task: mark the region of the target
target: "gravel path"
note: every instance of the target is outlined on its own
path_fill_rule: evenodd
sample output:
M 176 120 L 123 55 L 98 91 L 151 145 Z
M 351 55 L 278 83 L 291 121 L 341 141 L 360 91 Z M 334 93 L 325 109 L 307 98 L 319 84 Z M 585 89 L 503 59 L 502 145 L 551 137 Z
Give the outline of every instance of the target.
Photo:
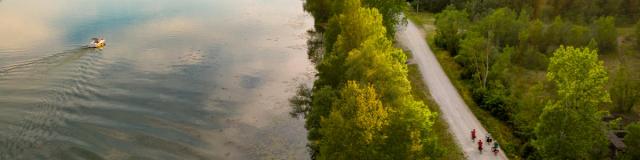
M 477 131 L 477 136 L 484 139 L 487 132 L 465 103 L 441 67 L 435 56 L 427 44 L 424 33 L 419 29 L 416 26 L 413 22 L 409 21 L 406 27 L 399 29 L 397 35 L 398 42 L 413 53 L 413 60 L 419 67 L 419 69 L 423 76 L 423 80 L 428 87 L 431 94 L 440 108 L 442 116 L 448 124 L 450 132 L 453 133 L 454 138 L 463 151 L 467 159 L 479 160 L 500 159 L 508 159 L 501 149 L 497 156 L 490 152 L 490 145 L 484 145 L 483 154 L 477 150 L 478 144 L 472 141 L 470 135 L 471 130 L 475 128 Z

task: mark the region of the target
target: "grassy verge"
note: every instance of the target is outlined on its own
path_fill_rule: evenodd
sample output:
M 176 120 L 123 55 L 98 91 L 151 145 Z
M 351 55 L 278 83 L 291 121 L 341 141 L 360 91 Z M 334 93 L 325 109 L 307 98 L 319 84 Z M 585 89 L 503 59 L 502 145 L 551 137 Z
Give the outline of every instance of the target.
M 437 139 L 436 143 L 442 148 L 443 154 L 437 159 L 457 160 L 464 159 L 464 155 L 460 148 L 456 143 L 451 134 L 448 130 L 448 124 L 440 117 L 436 119 L 433 128 L 433 130 Z M 428 105 L 431 111 L 436 112 L 440 115 L 441 114 L 438 106 L 432 98 L 430 94 L 427 89 L 427 86 L 424 84 L 422 76 L 418 69 L 417 64 L 412 64 L 408 66 L 409 68 L 409 79 L 411 83 L 412 89 L 412 95 L 417 99 Z
M 433 26 L 434 18 L 433 14 L 427 13 L 420 13 L 410 12 L 406 14 L 408 18 L 423 28 L 427 36 L 426 38 L 429 46 L 435 54 L 440 64 L 460 94 L 471 110 L 491 135 L 500 143 L 502 148 L 510 159 L 520 159 L 519 150 L 523 144 L 522 140 L 515 136 L 512 128 L 511 128 L 505 123 L 494 117 L 488 112 L 480 108 L 472 99 L 469 87 L 459 77 L 461 68 L 454 60 L 447 51 L 439 49 L 433 44 L 433 40 L 435 32 L 435 28 Z

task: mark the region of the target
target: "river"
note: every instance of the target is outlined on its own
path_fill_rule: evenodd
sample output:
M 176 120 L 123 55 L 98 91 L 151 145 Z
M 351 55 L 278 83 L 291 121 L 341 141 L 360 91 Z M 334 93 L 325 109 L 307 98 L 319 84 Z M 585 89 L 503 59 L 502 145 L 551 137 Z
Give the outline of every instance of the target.
M 276 159 L 308 159 L 306 133 L 303 119 L 290 118 L 287 98 L 295 94 L 296 85 L 312 83 L 315 71 L 306 54 L 307 31 L 313 27 L 313 19 L 302 10 L 302 0 L 115 0 L 101 1 L 67 0 L 46 1 L 38 0 L 1 0 L 0 5 L 0 159 Z M 93 37 L 105 37 L 108 46 L 100 50 L 82 47 Z

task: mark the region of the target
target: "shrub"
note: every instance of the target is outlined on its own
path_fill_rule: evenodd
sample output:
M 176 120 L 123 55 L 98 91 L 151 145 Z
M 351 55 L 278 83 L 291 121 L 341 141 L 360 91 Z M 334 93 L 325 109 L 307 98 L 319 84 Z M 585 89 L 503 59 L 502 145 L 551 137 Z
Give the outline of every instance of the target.
M 435 43 L 438 47 L 443 48 L 450 52 L 454 57 L 458 51 L 458 46 L 460 42 L 464 35 L 463 31 L 465 26 L 469 24 L 468 14 L 464 11 L 456 10 L 454 6 L 449 6 L 442 12 L 436 15 L 436 19 L 435 24 L 437 28 L 436 31 Z
M 611 51 L 615 49 L 617 44 L 616 40 L 617 36 L 617 31 L 615 25 L 615 20 L 612 16 L 609 16 L 605 17 L 601 17 L 596 20 L 592 25 L 592 32 L 593 36 L 598 43 L 598 46 L 601 52 Z

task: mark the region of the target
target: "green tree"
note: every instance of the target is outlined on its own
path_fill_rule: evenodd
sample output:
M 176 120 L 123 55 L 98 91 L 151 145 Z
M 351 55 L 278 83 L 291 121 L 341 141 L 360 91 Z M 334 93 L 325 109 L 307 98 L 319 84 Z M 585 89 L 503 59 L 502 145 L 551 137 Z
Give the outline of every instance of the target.
M 389 32 L 385 33 L 390 37 L 394 37 L 396 25 L 404 21 L 403 15 L 401 16 L 402 12 L 406 9 L 406 0 L 351 0 L 347 1 L 341 0 L 305 0 L 304 5 L 304 9 L 312 15 L 315 19 L 316 25 L 322 25 L 325 23 L 329 22 L 330 18 L 343 13 L 351 11 L 355 8 L 349 8 L 349 5 L 356 3 L 365 7 L 374 8 L 378 10 L 380 14 L 384 17 L 383 23 Z M 331 26 L 326 28 L 332 28 Z
M 607 11 L 615 10 L 619 3 L 619 0 L 553 0 L 551 1 L 546 1 L 546 6 L 550 8 L 552 13 L 547 14 L 550 16 L 561 16 L 573 21 L 578 22 L 585 22 L 593 19 L 594 17 L 602 15 L 606 15 Z M 616 13 L 608 14 L 609 15 L 613 15 Z
M 615 20 L 612 16 L 608 16 L 606 17 L 601 17 L 596 20 L 592 25 L 592 32 L 593 36 L 598 43 L 598 46 L 601 52 L 608 51 L 612 51 L 616 49 L 617 43 L 616 39 L 617 37 L 617 30 L 615 26 Z
M 591 37 L 589 33 L 589 29 L 586 27 L 578 25 L 573 25 L 567 37 L 566 38 L 566 45 L 568 45 L 578 47 L 582 47 L 587 46 L 589 42 L 591 39 Z
M 410 84 L 407 78 L 407 74 L 408 70 L 406 64 L 406 57 L 402 50 L 394 47 L 392 42 L 381 35 L 377 37 L 370 37 L 370 39 L 364 42 L 361 47 L 351 51 L 345 62 L 346 70 L 343 76 L 350 80 L 356 80 L 360 82 L 371 82 L 382 96 L 385 102 L 394 102 L 400 97 L 409 95 L 410 88 Z
M 522 46 L 532 47 L 535 48 L 540 51 L 544 51 L 545 48 L 546 50 L 545 41 L 547 40 L 544 34 L 544 24 L 541 20 L 537 19 L 536 20 L 530 21 L 526 27 L 526 28 L 522 30 L 519 34 L 520 44 Z
M 401 159 L 419 159 L 430 157 L 430 152 L 435 150 L 430 130 L 433 123 L 433 115 L 424 104 L 414 100 L 410 93 L 411 88 L 407 79 L 406 57 L 401 50 L 394 48 L 392 43 L 382 33 L 375 36 L 370 36 L 357 48 L 348 53 L 344 63 L 344 70 L 343 79 L 370 84 L 376 93 L 380 93 L 378 99 L 389 112 L 389 127 L 383 127 L 383 132 L 375 135 L 387 135 L 388 140 L 379 139 L 371 144 L 358 142 L 356 137 L 360 135 L 362 131 L 354 128 L 354 124 L 344 115 L 338 116 L 334 113 L 337 108 L 343 108 L 350 105 L 342 104 L 340 99 L 333 103 L 333 112 L 328 116 L 331 121 L 323 122 L 320 128 L 322 137 L 320 143 L 320 159 L 352 159 L 356 157 L 367 159 L 369 156 L 384 159 L 396 158 Z M 356 94 L 342 92 L 340 98 Z M 346 145 L 350 150 L 342 149 L 334 145 Z M 335 128 L 348 128 L 345 130 L 340 130 Z M 344 140 L 356 139 L 354 142 Z M 346 89 L 352 84 L 347 84 Z M 377 147 L 381 144 L 385 147 Z
M 489 40 L 485 38 L 474 32 L 470 32 L 460 44 L 460 53 L 453 58 L 464 67 L 463 74 L 471 76 L 479 84 L 478 86 L 485 89 L 487 88 L 487 84 L 489 80 L 489 74 L 490 68 L 493 62 L 493 58 L 496 51 L 495 47 L 491 44 Z
M 506 83 L 508 81 L 510 72 L 512 71 L 511 68 L 512 65 L 511 62 L 512 55 L 516 52 L 514 47 L 507 47 L 502 49 L 502 52 L 498 53 L 495 56 L 493 64 L 491 65 L 490 72 L 490 77 L 495 77 L 496 80 L 502 81 Z
M 626 63 L 623 61 L 618 67 L 618 69 L 613 80 L 613 85 L 610 89 L 612 99 L 614 104 L 617 111 L 626 112 L 630 112 L 634 106 L 634 105 L 638 103 L 640 99 L 640 87 L 637 82 L 633 79 L 632 75 L 628 69 Z
M 427 106 L 421 102 L 414 100 L 411 95 L 405 95 L 400 101 L 397 106 L 393 106 L 393 112 L 390 121 L 389 127 L 385 128 L 388 138 L 384 148 L 389 152 L 391 156 L 378 159 L 428 159 L 434 155 L 433 152 L 436 152 L 436 147 L 434 136 L 431 131 L 434 122 L 437 115 L 429 110 Z
M 324 23 L 326 23 L 332 15 L 333 14 L 330 9 L 331 9 L 331 5 L 333 4 L 334 0 L 305 0 L 303 6 L 305 11 L 309 12 L 314 18 L 315 22 L 316 25 Z
M 464 11 L 456 10 L 454 6 L 449 6 L 442 12 L 437 14 L 435 22 L 436 30 L 435 44 L 440 47 L 446 49 L 452 55 L 457 55 L 458 47 L 460 41 L 463 37 L 465 28 L 463 28 L 469 24 L 468 14 Z
M 623 155 L 623 159 L 630 159 L 628 160 L 636 159 L 640 159 L 640 123 L 636 122 L 627 126 L 626 130 L 627 134 L 624 138 L 624 142 L 627 147 L 625 155 Z
M 330 27 L 327 31 L 325 43 L 332 44 L 327 46 L 327 50 L 321 63 L 317 67 L 319 78 L 315 85 L 329 85 L 336 87 L 345 81 L 343 75 L 345 70 L 344 65 L 344 61 L 350 51 L 360 46 L 363 42 L 371 37 L 384 37 L 386 30 L 382 24 L 382 17 L 375 8 L 361 8 L 359 0 L 348 0 L 343 3 L 345 3 L 345 13 L 338 15 L 330 20 Z
M 632 22 L 639 19 L 640 17 L 640 0 L 623 0 L 622 4 L 618 13 L 622 16 L 628 20 L 628 22 Z
M 319 159 L 341 160 L 342 159 L 378 159 L 382 157 L 388 157 L 385 153 L 384 143 L 388 136 L 383 133 L 383 128 L 389 125 L 389 115 L 372 85 L 362 86 L 353 81 L 349 81 L 346 85 L 340 92 L 340 97 L 333 105 L 331 113 L 327 118 L 323 118 L 321 124 L 323 126 L 320 131 L 324 137 L 320 143 L 320 154 Z
M 393 38 L 395 34 L 395 30 L 398 24 L 402 24 L 405 20 L 401 13 L 406 10 L 407 4 L 405 0 L 362 0 L 363 4 L 367 7 L 374 8 L 378 10 L 380 14 L 384 17 L 383 23 L 388 32 L 385 32 L 389 38 Z
M 521 97 L 520 104 L 516 106 L 515 112 L 513 116 L 513 121 L 516 127 L 520 132 L 519 133 L 520 135 L 529 139 L 535 137 L 535 129 L 546 102 L 549 96 L 544 89 L 544 83 L 540 82 L 527 89 L 526 90 Z
M 506 47 L 500 52 L 496 55 L 490 68 L 489 75 L 491 78 L 488 85 L 488 89 L 482 100 L 481 106 L 485 108 L 491 112 L 495 116 L 500 119 L 504 120 L 508 120 L 509 116 L 512 112 L 512 106 L 510 103 L 510 94 L 509 85 L 510 79 L 509 75 L 511 71 L 511 57 L 516 50 L 512 47 Z
M 624 15 L 620 15 L 620 9 L 623 8 L 622 4 L 627 5 L 629 5 L 622 2 L 625 0 L 600 0 L 598 1 L 601 9 L 601 11 L 600 15 L 619 16 L 623 17 L 622 16 Z
M 565 44 L 564 37 L 566 37 L 570 30 L 571 26 L 569 23 L 565 23 L 561 17 L 556 17 L 553 22 L 549 25 L 544 34 L 547 39 L 543 52 L 547 54 L 551 53 L 556 50 L 559 45 Z
M 541 53 L 547 50 L 548 39 L 545 35 L 545 29 L 544 24 L 541 20 L 537 19 L 536 20 L 530 21 L 527 27 L 521 31 L 519 35 L 520 43 L 518 47 L 518 51 L 513 54 L 513 62 L 526 68 L 531 69 L 536 69 L 540 70 L 545 69 L 548 63 L 545 55 Z
M 592 38 L 589 42 L 586 47 L 593 50 L 599 50 L 598 48 L 598 44 L 595 39 Z
M 518 20 L 518 16 L 515 12 L 508 8 L 501 8 L 494 11 L 490 14 L 478 21 L 476 27 L 474 28 L 477 32 L 486 37 L 491 38 L 495 45 L 500 47 L 507 46 L 514 46 L 518 44 L 518 36 L 522 28 L 524 28 L 527 23 Z M 528 18 L 527 16 L 523 16 L 523 20 Z
M 321 88 L 314 88 L 312 98 L 312 103 L 307 116 L 305 116 L 305 127 L 308 131 L 307 137 L 309 141 L 308 145 L 311 150 L 311 157 L 314 158 L 319 156 L 319 146 L 322 135 L 320 131 L 321 127 L 321 121 L 322 117 L 327 117 L 331 112 L 331 107 L 333 106 L 333 102 L 338 98 L 338 94 L 336 90 L 328 86 L 324 86 Z
M 425 10 L 433 13 L 437 13 L 442 11 L 443 10 L 449 5 L 451 4 L 450 0 L 412 0 L 411 3 L 412 6 L 414 6 L 416 11 L 421 11 Z
M 602 61 L 598 60 L 597 51 L 586 48 L 581 49 L 577 48 L 561 46 L 554 54 L 550 61 L 547 74 L 547 80 L 555 84 L 557 94 L 545 107 L 535 130 L 537 138 L 534 142 L 534 145 L 545 159 L 597 159 L 601 158 L 606 150 L 605 128 L 601 120 L 603 114 L 597 110 L 602 103 L 610 102 L 609 93 L 604 89 L 607 83 L 608 77 Z
M 358 0 L 347 0 L 337 5 L 341 13 L 334 16 L 328 20 L 327 29 L 325 33 L 325 53 L 317 67 L 319 73 L 311 97 L 311 107 L 298 109 L 308 112 L 306 127 L 309 131 L 308 138 L 313 158 L 324 159 L 423 159 L 431 157 L 430 153 L 435 150 L 435 145 L 430 131 L 435 117 L 424 104 L 413 99 L 410 93 L 411 89 L 407 77 L 406 55 L 401 50 L 393 47 L 392 41 L 388 39 L 387 30 L 384 26 L 383 17 L 376 8 L 363 8 Z M 292 102 L 303 104 L 308 104 L 304 97 L 292 98 Z M 376 1 L 363 1 L 371 4 Z M 361 85 L 367 83 L 367 88 Z
M 531 2 L 527 1 L 519 0 L 481 0 L 483 1 L 475 0 L 463 0 L 464 4 L 464 9 L 469 11 L 472 18 L 473 19 L 478 19 L 478 18 L 487 14 L 491 11 L 493 11 L 500 8 L 509 8 L 514 9 L 517 11 L 522 11 L 529 8 L 526 7 L 532 6 Z M 457 2 L 460 3 L 460 1 Z
M 333 102 L 337 97 L 337 91 L 345 82 L 344 75 L 344 61 L 348 55 L 348 52 L 360 46 L 360 44 L 371 36 L 380 37 L 384 37 L 386 31 L 382 23 L 382 16 L 378 14 L 376 9 L 370 9 L 362 8 L 359 0 L 348 0 L 344 1 L 340 1 L 341 7 L 345 12 L 330 18 L 325 36 L 325 52 L 323 57 L 316 67 L 318 71 L 318 80 L 315 81 L 312 97 L 312 103 L 307 117 L 305 126 L 309 132 L 308 135 L 309 143 L 312 153 L 312 157 L 317 157 L 319 154 L 319 141 L 324 137 L 320 132 L 321 127 L 320 123 L 321 117 L 325 117 L 329 116 Z M 338 2 L 333 3 L 338 5 Z
M 381 99 L 386 108 L 391 110 L 389 127 L 385 128 L 384 132 L 389 138 L 385 144 L 385 155 L 390 155 L 379 159 L 423 159 L 431 156 L 435 150 L 431 133 L 431 127 L 433 124 L 435 115 L 431 113 L 426 105 L 413 99 L 409 82 L 407 76 L 406 56 L 401 50 L 393 47 L 393 43 L 384 36 L 377 36 L 365 41 L 360 47 L 351 51 L 345 62 L 346 71 L 344 75 L 346 79 L 372 84 L 378 94 L 380 92 Z

